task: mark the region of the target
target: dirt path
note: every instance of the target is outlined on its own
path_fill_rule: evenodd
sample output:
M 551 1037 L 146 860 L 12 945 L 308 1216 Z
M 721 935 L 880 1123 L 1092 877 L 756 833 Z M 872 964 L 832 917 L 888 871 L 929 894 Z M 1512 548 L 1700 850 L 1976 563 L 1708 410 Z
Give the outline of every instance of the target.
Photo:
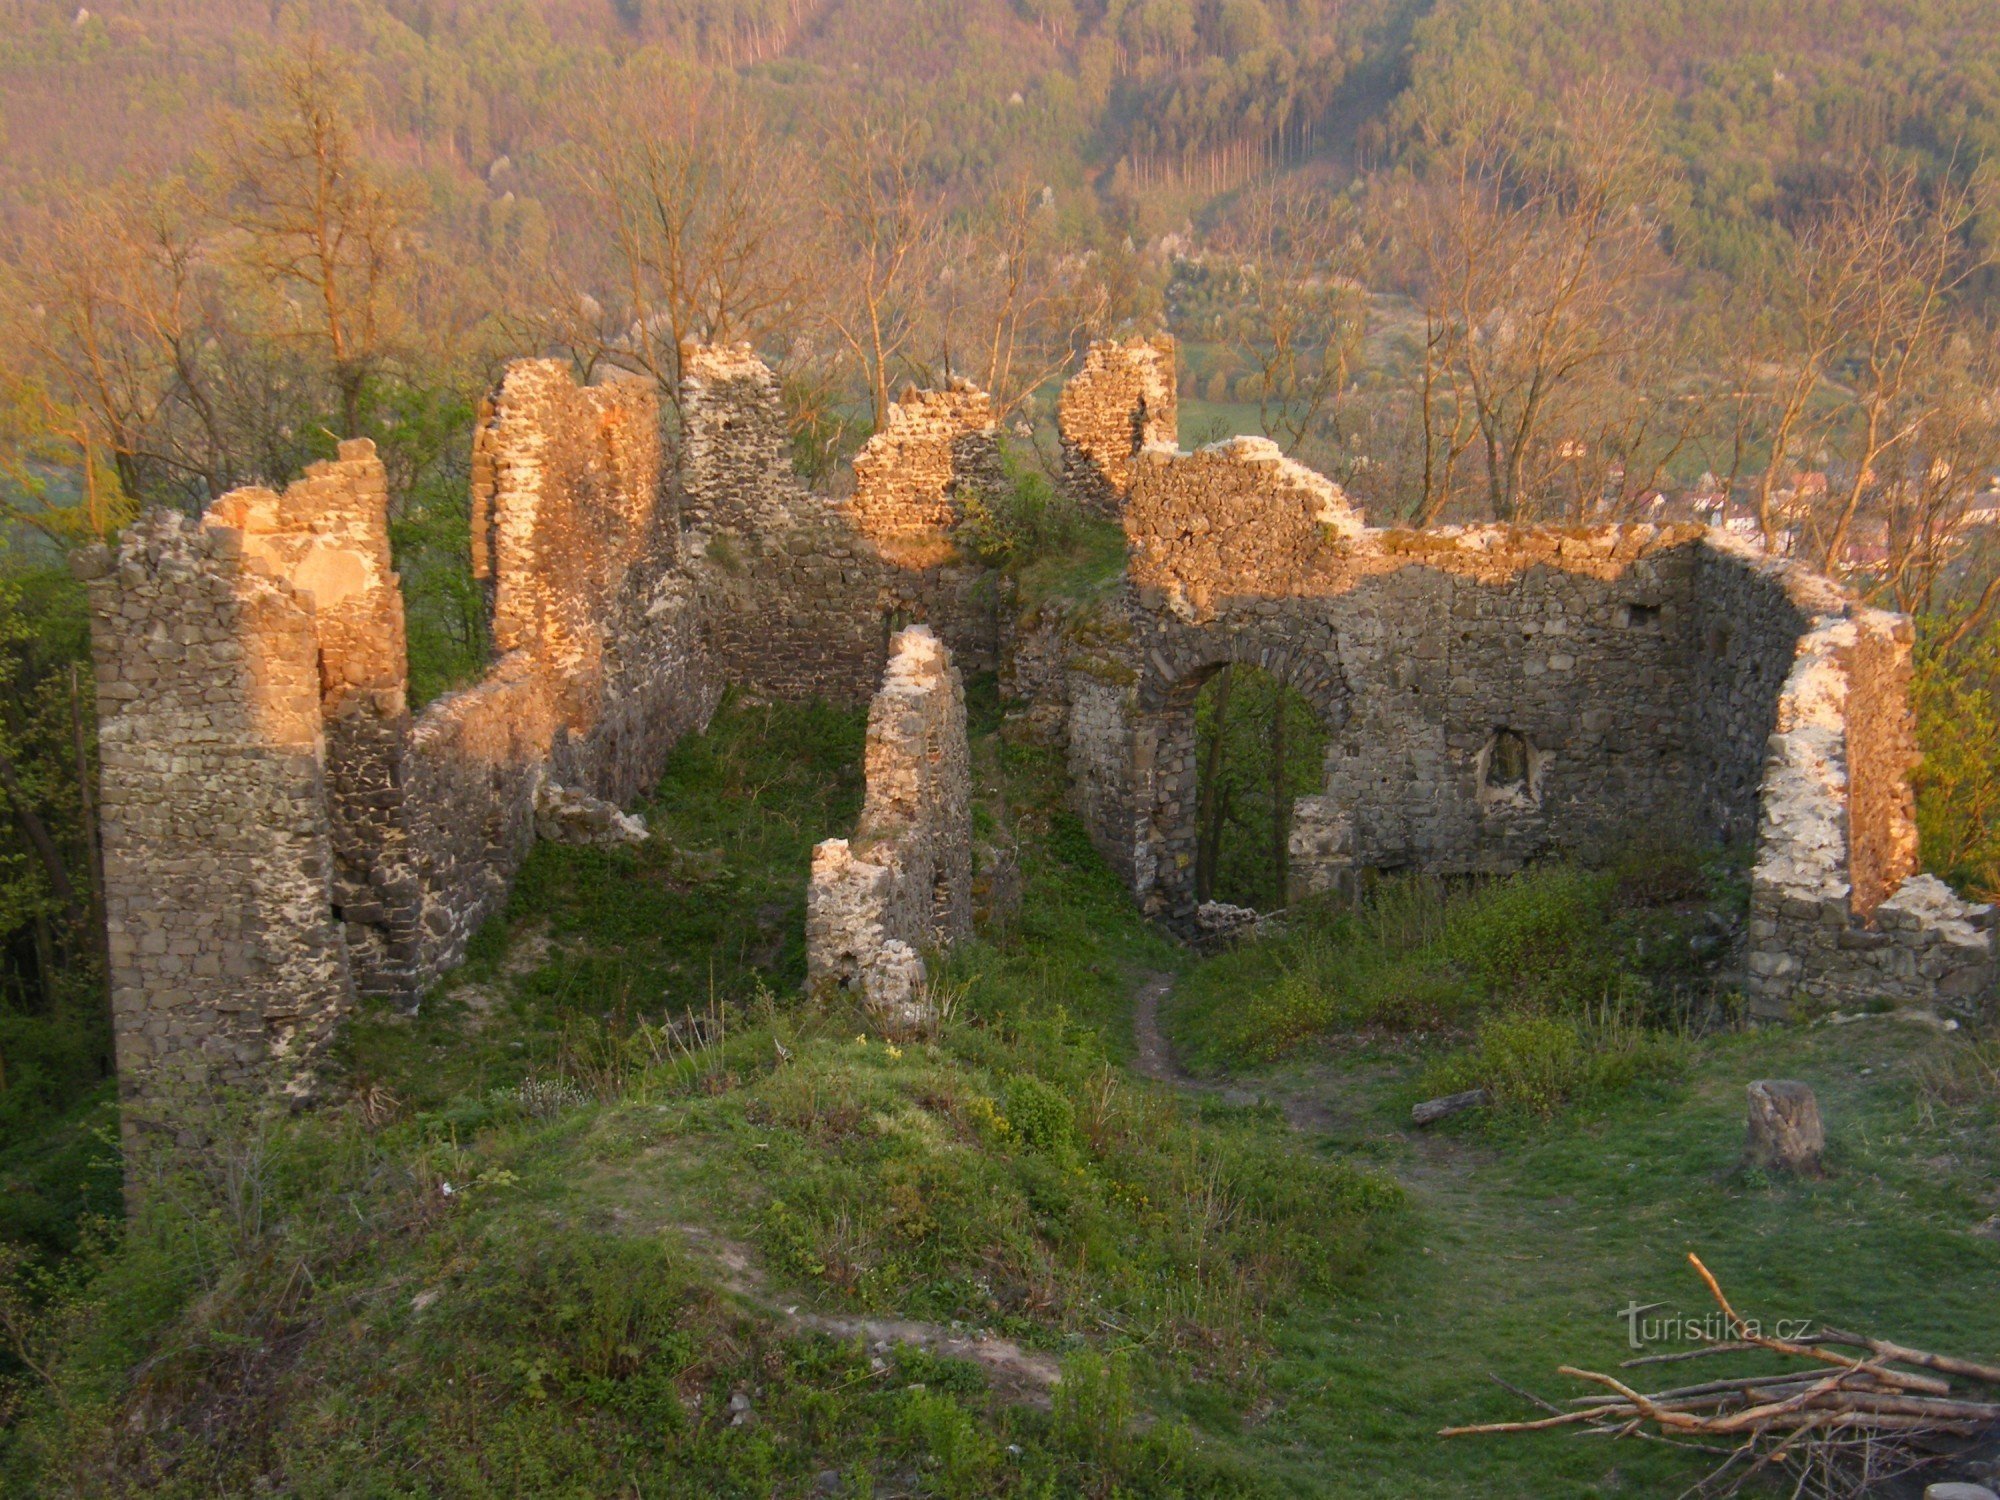
M 1277 1108 L 1294 1131 L 1322 1135 L 1335 1127 L 1338 1116 L 1323 1097 L 1277 1085 L 1260 1090 L 1224 1079 L 1209 1080 L 1193 1077 L 1177 1067 L 1159 1021 L 1160 1008 L 1174 988 L 1173 976 L 1161 972 L 1148 975 L 1134 996 L 1133 1029 L 1136 1053 L 1133 1069 L 1141 1075 L 1188 1092 L 1207 1095 L 1239 1107 L 1271 1106 Z
M 691 1245 L 717 1265 L 724 1290 L 793 1327 L 824 1333 L 840 1340 L 863 1339 L 879 1376 L 889 1370 L 884 1358 L 900 1345 L 913 1346 L 934 1354 L 971 1361 L 985 1369 L 991 1391 L 1003 1400 L 1048 1408 L 1051 1391 L 1061 1378 L 1058 1362 L 1050 1354 L 1025 1350 L 1015 1343 L 988 1333 L 910 1319 L 832 1315 L 803 1310 L 798 1302 L 777 1294 L 768 1284 L 749 1247 L 698 1225 L 676 1225 Z

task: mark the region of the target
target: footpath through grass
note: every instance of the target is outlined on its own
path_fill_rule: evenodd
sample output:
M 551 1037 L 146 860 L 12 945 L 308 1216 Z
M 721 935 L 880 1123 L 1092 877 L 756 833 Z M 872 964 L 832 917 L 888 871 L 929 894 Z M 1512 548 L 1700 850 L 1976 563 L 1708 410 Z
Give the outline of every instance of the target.
M 1289 938 L 1198 961 L 1147 928 L 1064 807 L 1059 759 L 1003 741 L 988 687 L 973 693 L 982 825 L 1012 831 L 1027 879 L 1021 912 L 940 970 L 948 1014 L 928 1035 L 887 1043 L 855 1009 L 803 1002 L 803 896 L 811 843 L 852 826 L 861 790 L 857 715 L 735 702 L 679 749 L 647 814 L 658 837 L 636 850 L 536 848 L 505 914 L 417 1018 L 375 1009 L 353 1024 L 329 1102 L 295 1119 L 216 1097 L 184 1101 L 207 1147 L 154 1180 L 142 1215 L 19 1281 L 0 1307 L 17 1356 L 0 1435 L 0 1489 L 28 1495 L 1271 1495 L 1533 1497 L 1674 1494 L 1696 1473 L 1683 1454 L 1584 1437 L 1436 1441 L 1439 1425 L 1524 1414 L 1491 1375 L 1562 1397 L 1556 1364 L 1616 1365 L 1631 1302 L 1706 1312 L 1682 1257 L 1697 1250 L 1750 1312 L 1836 1320 L 1977 1356 L 2000 1353 L 2000 1244 L 1972 1232 L 1995 1212 L 2000 1086 L 1993 1052 L 1896 1021 L 1741 1035 L 1699 983 L 1734 880 L 1727 860 L 1620 872 L 1552 870 L 1459 893 L 1413 886 L 1360 914 L 1302 923 Z M 1834 1175 L 1820 1184 L 1765 1183 L 1738 1174 L 1745 1081 L 1774 1073 L 1813 1082 L 1829 1117 Z M 1214 1075 L 1187 1089 L 1132 1075 L 1132 994 L 1157 973 L 1177 977 L 1162 1019 L 1178 1055 Z M 1422 1137 L 1406 1127 L 1408 1106 L 1441 1080 L 1489 1086 L 1499 1107 Z

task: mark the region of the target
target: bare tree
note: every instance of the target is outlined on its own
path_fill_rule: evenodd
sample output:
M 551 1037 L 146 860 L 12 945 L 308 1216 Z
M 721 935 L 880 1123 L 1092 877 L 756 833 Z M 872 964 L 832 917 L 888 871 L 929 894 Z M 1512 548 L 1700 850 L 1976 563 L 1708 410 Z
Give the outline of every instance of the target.
M 925 290 L 922 279 L 936 265 L 944 215 L 943 199 L 923 181 L 916 165 L 921 133 L 913 120 L 867 114 L 840 117 L 831 124 L 824 166 L 830 237 L 827 253 L 841 284 L 826 309 L 829 322 L 862 371 L 878 426 L 887 414 L 892 373 L 916 349 Z
M 1530 130 L 1520 119 L 1505 119 L 1469 134 L 1445 120 L 1426 125 L 1429 166 L 1409 201 L 1426 316 L 1426 427 L 1446 434 L 1445 475 L 1426 465 L 1429 481 L 1453 476 L 1463 415 L 1468 412 L 1484 462 L 1487 507 L 1496 519 L 1511 520 L 1536 506 L 1578 438 L 1565 430 L 1569 404 L 1587 377 L 1627 356 L 1652 332 L 1643 314 L 1669 268 L 1649 206 L 1665 196 L 1671 178 L 1632 99 L 1611 87 L 1596 84 L 1565 96 L 1555 130 Z M 1418 510 L 1434 514 L 1444 500 L 1428 487 Z
M 1096 257 L 1063 237 L 1051 190 L 1021 172 L 1000 184 L 960 222 L 939 228 L 931 286 L 912 309 L 927 331 L 923 343 L 936 345 L 943 375 L 966 374 L 992 396 L 997 417 L 1004 419 L 1025 409 L 1039 389 L 1070 367 L 1089 338 L 1109 324 L 1111 300 Z
M 1232 324 L 1234 351 L 1253 374 L 1258 395 L 1260 427 L 1292 454 L 1331 417 L 1367 329 L 1367 306 L 1360 279 L 1363 242 L 1349 214 L 1323 194 L 1272 185 L 1251 193 L 1221 241 L 1222 252 L 1236 258 L 1245 276 L 1244 316 Z
M 220 212 L 238 233 L 237 251 L 245 268 L 279 286 L 300 289 L 312 311 L 301 319 L 301 332 L 324 348 L 346 435 L 359 433 L 364 389 L 400 329 L 397 284 L 410 259 L 403 225 L 410 207 L 405 195 L 367 158 L 360 143 L 358 89 L 354 75 L 316 35 L 279 61 L 265 84 L 266 98 L 258 112 L 226 120 L 220 135 Z
M 572 100 L 578 123 L 573 143 L 560 157 L 564 181 L 583 220 L 603 226 L 610 245 L 586 235 L 557 241 L 548 268 L 553 293 L 529 319 L 544 339 L 568 347 L 586 369 L 602 361 L 649 374 L 677 400 L 681 351 L 689 343 L 743 340 L 759 344 L 793 323 L 813 288 L 803 244 L 806 183 L 797 151 L 772 135 L 756 110 L 726 86 L 633 66 L 613 80 L 598 80 Z
M 1941 413 L 1939 378 L 1959 321 L 1953 295 L 1981 262 L 1966 246 L 1965 232 L 1979 209 L 1969 189 L 1947 181 L 1928 193 L 1911 169 L 1869 171 L 1855 188 L 1835 201 L 1802 246 L 1799 278 L 1818 287 L 1835 354 L 1829 371 L 1839 399 L 1826 427 L 1828 445 L 1842 459 L 1842 482 L 1823 511 L 1807 518 L 1808 545 L 1820 568 L 1831 571 L 1841 565 L 1871 492 L 1912 456 L 1925 467 L 1926 434 Z

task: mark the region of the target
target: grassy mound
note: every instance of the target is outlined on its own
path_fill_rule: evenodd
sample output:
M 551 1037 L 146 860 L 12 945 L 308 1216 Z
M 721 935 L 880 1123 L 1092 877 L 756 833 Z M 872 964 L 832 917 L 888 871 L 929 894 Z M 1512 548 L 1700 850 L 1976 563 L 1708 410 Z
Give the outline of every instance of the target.
M 860 794 L 858 717 L 817 709 L 731 705 L 677 752 L 649 815 L 657 837 L 634 851 L 539 847 L 464 971 L 416 1019 L 377 1009 L 350 1026 L 337 1102 L 285 1119 L 228 1099 L 188 1098 L 182 1111 L 212 1145 L 152 1182 L 145 1212 L 15 1308 L 33 1364 L 3 1459 L 10 1483 L 51 1493 L 519 1494 L 1028 1493 L 1241 1493 L 1254 1486 L 1182 1423 L 1143 1416 L 1163 1382 L 1206 1389 L 1225 1407 L 1249 1404 L 1271 1321 L 1304 1297 L 1318 1301 L 1363 1261 L 1399 1195 L 1391 1185 L 1227 1110 L 1205 1113 L 1123 1073 L 1128 993 L 1136 976 L 1179 960 L 1136 916 L 1057 799 L 1054 761 L 980 741 L 989 816 L 1006 815 L 1028 855 L 1024 907 L 1003 940 L 970 944 L 946 971 L 950 1014 L 924 1039 L 887 1044 L 854 1011 L 799 1000 L 804 880 L 812 841 L 851 825 Z M 1051 1396 L 990 1388 L 983 1366 L 875 1337 L 876 1319 L 920 1320 L 944 1339 L 1008 1339 L 1063 1371 Z

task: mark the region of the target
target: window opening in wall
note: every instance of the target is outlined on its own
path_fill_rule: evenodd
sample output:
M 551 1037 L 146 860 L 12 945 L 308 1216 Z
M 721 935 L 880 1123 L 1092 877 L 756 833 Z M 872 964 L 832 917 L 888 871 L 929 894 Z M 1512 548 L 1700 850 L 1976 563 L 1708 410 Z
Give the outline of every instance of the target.
M 1318 713 L 1304 696 L 1261 669 L 1237 662 L 1220 668 L 1202 688 L 1196 700 L 1196 845 L 1195 885 L 1197 898 L 1271 910 L 1284 905 L 1287 885 L 1288 845 L 1295 798 L 1322 791 L 1327 733 Z
M 1661 606 L 1635 603 L 1625 605 L 1625 622 L 1628 627 L 1638 629 L 1648 629 L 1657 628 L 1661 615 Z
M 1530 770 L 1529 746 L 1525 738 L 1513 730 L 1502 728 L 1497 730 L 1487 757 L 1484 780 L 1487 787 L 1494 790 L 1524 790 L 1529 780 Z

